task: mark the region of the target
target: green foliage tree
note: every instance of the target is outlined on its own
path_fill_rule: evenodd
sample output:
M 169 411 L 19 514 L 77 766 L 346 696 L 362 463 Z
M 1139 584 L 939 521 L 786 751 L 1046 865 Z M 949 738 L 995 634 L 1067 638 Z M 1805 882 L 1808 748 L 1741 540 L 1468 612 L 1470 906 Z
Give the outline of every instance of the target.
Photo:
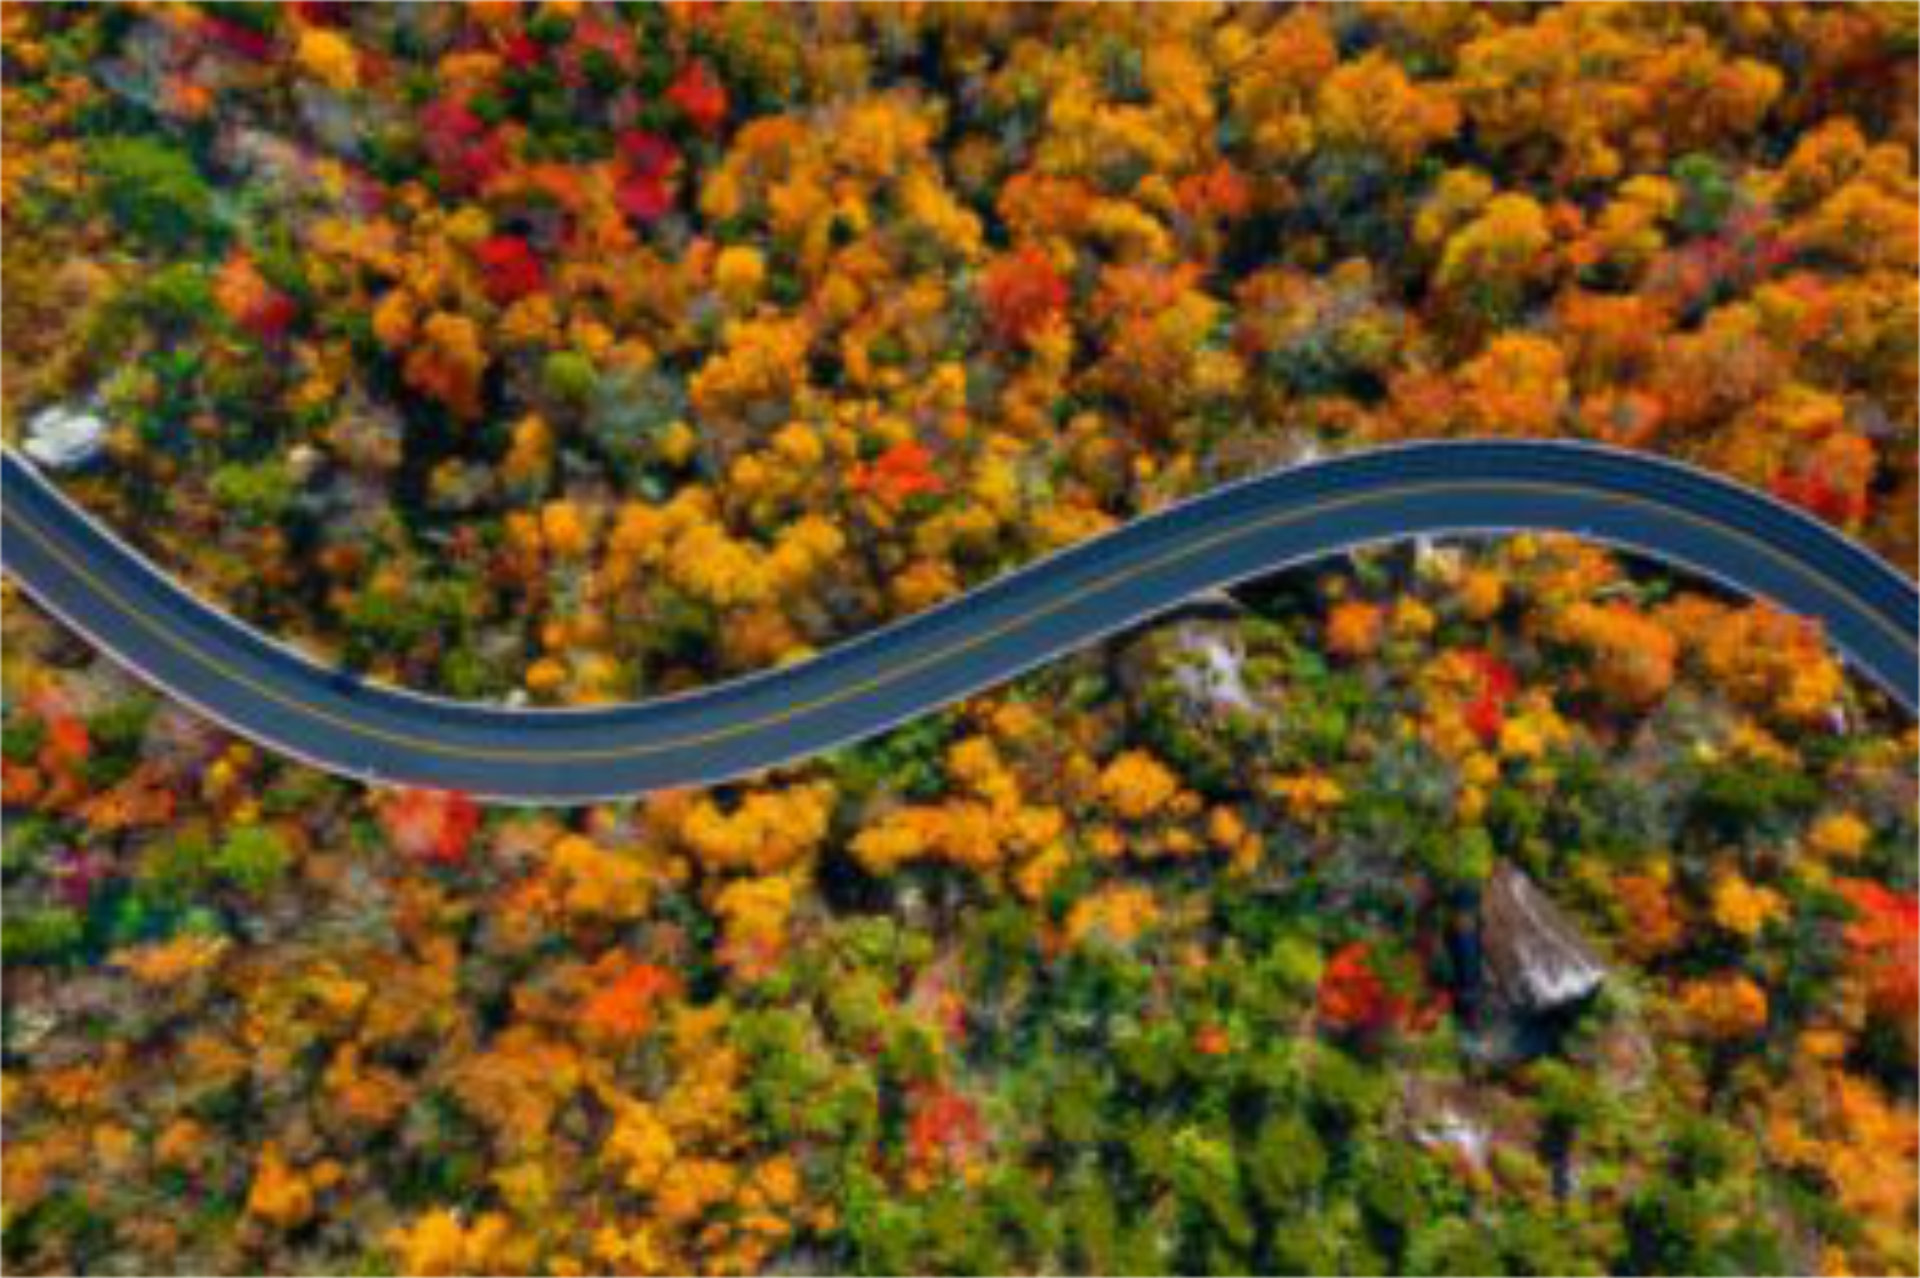
M 184 252 L 212 247 L 222 235 L 214 195 L 189 154 L 165 142 L 148 136 L 115 136 L 96 140 L 88 146 L 87 161 L 100 202 L 117 226 L 156 252 Z
M 294 853 L 283 836 L 267 826 L 244 824 L 232 828 L 221 841 L 209 865 L 215 874 L 249 896 L 263 895 L 278 885 L 293 863 Z

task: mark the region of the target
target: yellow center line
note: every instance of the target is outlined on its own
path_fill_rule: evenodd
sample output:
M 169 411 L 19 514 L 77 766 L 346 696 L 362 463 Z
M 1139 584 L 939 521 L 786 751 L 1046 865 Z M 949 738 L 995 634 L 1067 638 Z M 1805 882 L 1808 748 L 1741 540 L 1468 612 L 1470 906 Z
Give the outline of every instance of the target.
M 1891 625 L 1846 586 L 1820 576 L 1756 538 L 1733 527 L 1661 503 L 1564 483 L 1474 480 L 1409 483 L 1289 509 L 1225 529 L 1131 567 L 1112 572 L 1067 595 L 973 635 L 807 701 L 798 702 L 739 723 L 664 740 L 620 746 L 540 749 L 462 745 L 372 726 L 291 697 L 208 652 L 164 622 L 138 610 L 46 534 L 8 510 L 6 524 L 27 536 L 122 613 L 181 654 L 261 697 L 300 715 L 367 739 L 444 757 L 501 762 L 544 762 L 603 761 L 644 756 L 714 744 L 787 723 L 869 693 L 1038 622 L 1086 598 L 1231 543 L 1340 510 L 1419 493 L 1476 488 L 1597 498 L 1668 515 L 1735 539 L 1824 590 L 1844 597 L 1908 651 L 1915 651 L 1915 637 Z

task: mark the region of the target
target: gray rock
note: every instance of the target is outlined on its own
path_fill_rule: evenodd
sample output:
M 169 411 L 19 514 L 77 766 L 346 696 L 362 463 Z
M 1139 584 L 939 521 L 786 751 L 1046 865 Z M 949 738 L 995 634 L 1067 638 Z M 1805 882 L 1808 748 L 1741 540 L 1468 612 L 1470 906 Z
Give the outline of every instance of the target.
M 1481 942 L 1487 973 L 1496 992 L 1506 1003 L 1521 1013 L 1541 1014 L 1578 1002 L 1593 994 L 1608 976 L 1604 964 L 1574 926 L 1522 871 L 1505 862 L 1497 863 L 1482 896 L 1480 916 Z

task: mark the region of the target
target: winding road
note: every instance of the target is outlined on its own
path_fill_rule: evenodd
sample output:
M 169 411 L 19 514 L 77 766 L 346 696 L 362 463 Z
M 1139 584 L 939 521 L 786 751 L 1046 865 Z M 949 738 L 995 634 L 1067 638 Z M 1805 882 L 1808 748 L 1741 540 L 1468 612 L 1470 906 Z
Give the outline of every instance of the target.
M 319 664 L 199 601 L 74 504 L 21 455 L 5 451 L 0 552 L 6 572 L 46 608 L 150 683 L 263 746 L 366 783 L 452 789 L 503 802 L 565 804 L 728 780 L 867 737 L 1181 604 L 1197 593 L 1368 544 L 1422 535 L 1561 530 L 1661 559 L 1818 620 L 1843 657 L 1912 713 L 1920 703 L 1920 599 L 1912 582 L 1868 549 L 1774 499 L 1673 461 L 1584 444 L 1451 440 L 1341 456 L 1244 480 L 1156 513 L 1032 564 L 939 607 L 844 643 L 809 661 L 685 694 L 619 706 L 572 709 L 517 708 L 451 701 L 367 683 Z

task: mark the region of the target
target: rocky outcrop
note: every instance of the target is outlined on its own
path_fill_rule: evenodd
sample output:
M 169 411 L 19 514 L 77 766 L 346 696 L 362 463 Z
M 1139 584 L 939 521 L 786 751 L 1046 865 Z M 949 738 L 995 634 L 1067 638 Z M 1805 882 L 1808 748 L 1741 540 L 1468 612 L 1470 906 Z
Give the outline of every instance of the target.
M 1494 1088 L 1413 1075 L 1403 1086 L 1399 1122 L 1406 1137 L 1421 1147 L 1439 1153 L 1476 1174 L 1490 1171 L 1496 1151 L 1504 1148 L 1532 1154 L 1539 1137 L 1538 1126 L 1515 1099 Z
M 1183 615 L 1179 620 L 1161 619 L 1153 628 L 1131 637 L 1124 645 L 1118 665 L 1119 679 L 1132 701 L 1143 706 L 1150 698 L 1155 682 L 1165 679 L 1177 693 L 1185 711 L 1204 720 L 1231 711 L 1254 713 L 1259 709 L 1244 679 L 1245 648 L 1237 621 L 1223 613 Z
M 1187 635 L 1181 661 L 1172 670 L 1173 682 L 1189 705 L 1208 712 L 1233 711 L 1255 713 L 1257 709 L 1245 682 L 1244 669 L 1245 654 L 1236 637 L 1212 631 L 1201 632 L 1196 628 Z
M 1584 1000 L 1597 991 L 1608 975 L 1604 963 L 1563 913 L 1518 869 L 1505 862 L 1498 863 L 1484 889 L 1480 907 L 1480 946 L 1491 990 L 1509 1007 L 1522 1014 L 1543 1014 Z
M 1249 670 L 1248 638 L 1238 605 L 1226 597 L 1191 601 L 1180 614 L 1158 619 L 1126 636 L 1107 649 L 1108 673 L 1123 692 L 1127 721 L 1143 740 L 1166 757 L 1178 759 L 1186 776 L 1204 789 L 1222 793 L 1243 786 L 1249 734 L 1263 731 L 1279 710 L 1274 693 Z

